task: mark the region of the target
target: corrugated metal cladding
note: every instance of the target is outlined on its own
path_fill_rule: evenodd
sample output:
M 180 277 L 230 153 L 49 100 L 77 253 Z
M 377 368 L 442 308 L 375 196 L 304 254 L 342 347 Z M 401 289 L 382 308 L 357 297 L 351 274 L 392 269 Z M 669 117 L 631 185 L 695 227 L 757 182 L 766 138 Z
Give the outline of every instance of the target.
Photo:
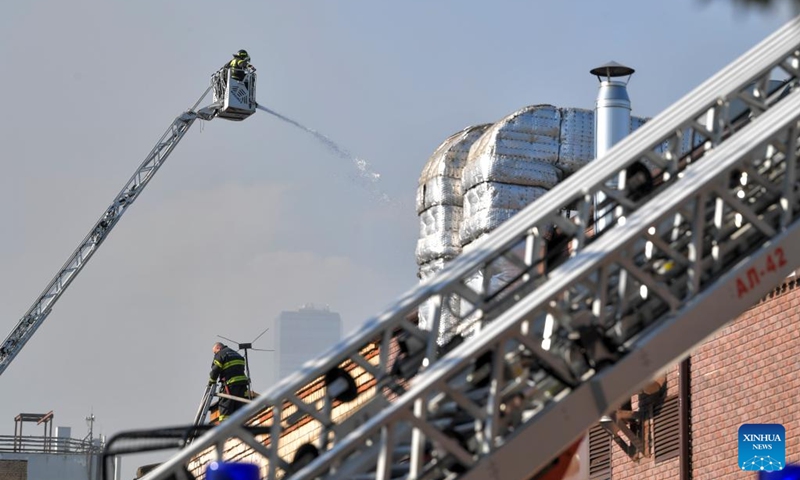
M 448 262 L 484 235 L 490 232 L 594 158 L 594 110 L 561 108 L 550 105 L 534 105 L 520 109 L 495 123 L 469 127 L 449 137 L 431 155 L 421 174 L 417 194 L 416 207 L 420 220 L 420 234 L 416 250 L 419 278 L 424 281 L 430 278 Z M 447 341 L 458 329 L 450 312 L 444 310 L 440 325 L 440 343 Z M 496 288 L 515 275 L 515 267 L 509 264 L 492 273 L 490 285 Z M 426 328 L 433 313 L 429 305 L 420 308 L 420 324 Z M 640 127 L 647 120 L 631 117 L 631 130 Z M 478 272 L 469 284 L 482 285 L 482 273 Z M 446 305 L 451 312 L 458 314 L 459 304 Z

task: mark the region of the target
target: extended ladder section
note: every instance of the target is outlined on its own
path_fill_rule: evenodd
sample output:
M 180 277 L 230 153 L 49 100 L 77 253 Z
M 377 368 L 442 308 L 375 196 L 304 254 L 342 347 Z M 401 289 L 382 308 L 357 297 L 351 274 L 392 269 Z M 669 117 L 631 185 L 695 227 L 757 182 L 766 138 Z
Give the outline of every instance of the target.
M 651 200 L 647 208 L 625 217 L 625 222 L 549 274 L 550 280 L 495 319 L 477 338 L 456 348 L 431 368 L 416 377 L 412 389 L 292 478 L 379 479 L 404 478 L 529 479 L 605 414 L 634 394 L 641 386 L 763 297 L 800 265 L 800 184 L 797 173 L 800 150 L 800 92 L 799 88 L 775 108 L 767 112 L 699 163 L 688 168 L 681 180 Z
M 128 208 L 138 197 L 198 117 L 208 121 L 218 116 L 240 120 L 255 112 L 255 74 L 250 71 L 242 81 L 233 81 L 229 79 L 225 83 L 218 80 L 228 72 L 222 71 L 212 76 L 212 84 L 191 108 L 177 117 L 168 128 L 145 159 L 82 241 L 60 270 L 0 346 L 0 376 L 49 315 L 54 305 L 70 284 L 81 271 L 106 238 Z M 215 88 L 214 96 L 215 102 L 206 107 L 196 110 L 211 89 Z M 230 90 L 235 90 L 236 95 L 242 97 L 240 102 L 229 101 Z M 218 91 L 221 87 L 225 91 Z
M 210 408 L 216 393 L 216 383 L 207 386 L 203 396 L 195 418 L 193 422 L 193 426 L 197 426 L 205 424 L 206 417 L 210 410 Z
M 102 215 L 67 261 L 26 313 L 0 347 L 0 375 L 4 371 L 47 317 L 55 303 L 97 250 L 125 212 L 149 182 L 197 118 L 197 113 L 190 110 L 182 114 L 175 119 L 147 157 Z
M 708 181 L 702 202 L 677 195 L 689 178 L 707 171 L 706 159 L 728 160 L 714 153 L 746 134 L 753 143 L 765 140 L 756 125 L 787 126 L 789 115 L 755 123 L 790 99 L 796 109 L 796 95 L 788 93 L 800 76 L 800 17 L 796 18 L 609 151 L 607 155 L 584 167 L 482 240 L 477 248 L 458 257 L 431 281 L 412 290 L 382 314 L 366 322 L 361 329 L 244 408 L 150 474 L 147 479 L 166 479 L 207 448 L 221 454 L 228 439 L 237 438 L 266 459 L 268 478 L 365 475 L 365 478 L 443 478 L 462 474 L 507 479 L 524 478 L 565 447 L 619 399 L 705 337 L 700 332 L 678 349 L 664 344 L 644 354 L 635 354 L 653 336 L 676 340 L 657 331 L 667 318 L 688 318 L 683 309 L 728 284 L 728 275 L 738 274 L 732 265 L 761 258 L 759 245 L 793 225 L 795 197 L 771 182 L 782 167 L 787 182 L 794 178 L 794 158 L 777 144 L 757 162 L 747 155 L 759 149 L 749 143 L 725 150 L 741 162 L 751 162 L 742 195 L 757 202 L 751 205 Z M 732 319 L 740 305 L 749 305 L 791 268 L 790 249 L 782 248 L 786 264 L 765 269 L 722 314 L 720 321 Z M 456 302 L 463 307 L 452 315 L 482 331 L 459 346 L 437 344 L 438 316 Z M 283 435 L 300 425 L 319 428 L 318 441 L 302 450 L 310 454 L 300 459 L 279 455 Z M 527 431 L 543 436 L 541 454 L 515 452 L 515 462 L 524 466 L 506 474 L 494 459 L 513 448 L 515 437 L 530 439 Z M 588 235 L 593 196 L 600 191 L 606 195 L 612 234 Z M 431 331 L 419 329 L 410 318 L 425 301 L 436 306 Z M 488 283 L 493 271 L 509 263 L 520 268 L 519 276 L 500 288 Z M 244 428 L 251 418 L 267 409 L 271 435 L 254 437 Z M 347 364 L 364 370 L 359 379 L 375 386 L 369 393 L 352 394 L 353 384 L 344 371 Z M 777 201 L 778 214 L 763 211 L 769 198 L 786 194 L 787 205 Z M 750 107 L 745 115 L 734 115 L 729 106 L 738 99 Z M 303 390 L 324 383 L 322 398 L 302 396 Z M 667 237 L 660 217 L 649 219 L 653 210 L 673 219 Z M 487 280 L 478 290 L 467 282 L 480 271 Z M 647 366 L 628 379 L 621 374 L 638 362 Z M 636 225 L 646 225 L 647 241 L 635 236 Z M 784 80 L 784 89 L 769 90 L 770 80 Z M 350 401 L 348 413 L 336 416 L 337 406 Z M 713 228 L 706 227 L 708 213 L 720 218 Z M 640 258 L 639 247 L 649 249 L 649 257 Z M 400 354 L 394 359 L 389 352 L 398 345 Z M 772 250 L 773 263 L 778 262 L 778 250 Z M 617 178 L 619 190 L 607 186 Z M 684 154 L 685 143 L 696 147 Z

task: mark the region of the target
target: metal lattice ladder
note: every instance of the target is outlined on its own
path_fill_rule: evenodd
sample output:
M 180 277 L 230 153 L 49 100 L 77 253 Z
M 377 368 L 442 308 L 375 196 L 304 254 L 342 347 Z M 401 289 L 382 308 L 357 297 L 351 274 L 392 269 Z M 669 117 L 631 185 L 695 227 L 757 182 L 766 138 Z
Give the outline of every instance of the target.
M 702 162 L 687 169 L 682 179 L 613 229 L 614 235 L 606 235 L 551 273 L 549 281 L 505 312 L 472 341 L 463 344 L 415 379 L 413 388 L 292 479 L 388 479 L 407 474 L 412 478 L 527 479 L 592 426 L 602 416 L 635 393 L 637 389 L 763 297 L 800 265 L 800 183 L 796 172 L 800 147 L 800 92 L 799 88 L 777 107 L 759 118 Z M 550 346 L 544 348 L 542 331 L 552 330 Z
M 256 111 L 255 92 L 256 77 L 254 72 L 248 72 L 244 80 L 233 85 L 229 78 L 227 83 L 228 87 L 224 92 L 224 101 L 216 98 L 219 93 L 215 91 L 215 102 L 202 108 L 197 109 L 206 96 L 218 82 L 218 78 L 227 72 L 221 71 L 212 76 L 212 86 L 208 87 L 194 105 L 175 119 L 125 185 L 106 209 L 72 254 L 0 346 L 0 376 L 6 369 L 47 318 L 55 304 L 82 270 L 116 225 L 127 210 L 140 195 L 197 119 L 212 120 L 218 116 L 231 120 L 243 120 Z M 230 89 L 236 87 L 244 99 L 233 103 L 228 101 Z
M 215 383 L 206 387 L 193 423 L 193 426 L 203 425 L 210 410 L 211 405 L 216 394 L 216 390 L 217 384 Z
M 774 115 L 760 122 L 787 101 L 796 102 L 797 94 L 787 95 L 800 76 L 800 17 L 789 23 L 617 145 L 604 157 L 589 164 L 480 241 L 480 247 L 457 258 L 430 282 L 413 289 L 358 331 L 170 459 L 147 478 L 164 479 L 210 446 L 220 452 L 228 438 L 238 438 L 268 461 L 268 479 L 296 473 L 292 478 L 311 478 L 315 474 L 366 473 L 368 478 L 389 478 L 396 463 L 389 453 L 400 439 L 414 437 L 405 468 L 413 478 L 465 475 L 468 478 L 523 478 L 516 469 L 501 474 L 514 463 L 497 461 L 510 451 L 514 440 L 545 426 L 562 432 L 521 468 L 530 474 L 603 414 L 591 393 L 601 382 L 599 395 L 609 403 L 633 391 L 643 378 L 685 354 L 694 343 L 678 349 L 645 349 L 650 357 L 643 359 L 637 347 L 665 333 L 653 330 L 659 322 L 685 307 L 680 301 L 691 297 L 690 304 L 700 303 L 707 289 L 726 284 L 729 262 L 747 262 L 746 252 L 732 251 L 719 241 L 733 234 L 716 224 L 712 258 L 727 255 L 725 262 L 715 260 L 707 267 L 706 244 L 699 240 L 679 249 L 663 237 L 661 218 L 650 219 L 651 211 L 670 216 L 673 222 L 669 235 L 698 230 L 708 211 L 708 204 L 681 196 L 696 212 L 664 212 L 687 182 L 723 160 L 719 151 L 734 153 L 739 162 L 754 160 L 724 147 L 746 137 L 750 142 L 768 134 L 750 127 L 790 128 Z M 408 318 L 423 302 L 433 301 L 440 311 L 455 299 L 473 307 L 452 314 L 484 330 L 438 361 L 436 314 L 430 332 L 418 329 Z M 332 406 L 342 401 L 341 389 L 327 388 L 323 400 L 304 400 L 296 392 L 328 376 L 347 361 L 359 366 L 376 386 L 374 399 L 354 407 L 345 419 L 334 416 Z M 320 425 L 319 458 L 299 471 L 278 453 L 283 433 L 301 421 Z M 491 271 L 499 260 L 518 265 L 522 273 L 505 287 L 477 291 L 465 283 L 476 271 Z M 726 223 L 730 216 L 754 232 L 775 232 L 794 225 L 792 209 L 783 209 L 775 226 L 758 216 L 765 212 L 742 209 L 736 213 L 720 208 Z M 587 235 L 594 193 L 604 192 L 616 224 L 613 234 Z M 653 165 L 660 175 L 646 189 L 627 188 L 624 177 L 634 164 Z M 243 427 L 253 415 L 267 409 L 274 420 L 268 442 L 251 435 Z M 571 258 L 558 265 L 549 259 L 545 248 L 554 226 L 569 245 Z M 506 380 L 524 378 L 520 408 L 504 404 Z M 657 272 L 691 278 L 675 292 L 647 276 Z M 658 253 L 653 263 L 640 264 L 625 256 L 641 243 Z M 740 302 L 730 302 L 730 308 L 754 302 L 768 281 L 749 287 Z M 440 408 L 455 408 L 466 421 L 452 426 L 451 417 L 427 418 Z M 400 362 L 389 357 L 390 348 L 399 341 L 407 345 Z M 733 115 L 730 103 L 741 99 L 750 108 L 745 115 Z M 475 435 L 445 435 L 447 421 L 451 427 L 471 428 Z M 749 168 L 755 180 L 772 179 L 774 172 L 760 173 L 762 163 Z M 720 190 L 700 192 L 722 204 L 731 197 Z M 792 156 L 763 155 L 775 164 L 793 165 Z M 785 89 L 769 91 L 770 79 L 785 80 Z M 369 449 L 360 462 L 354 456 L 354 444 Z M 647 225 L 648 241 L 635 236 L 642 221 Z M 613 320 L 613 328 L 597 336 L 598 326 Z M 607 187 L 608 180 L 619 178 L 621 191 Z M 687 155 L 680 150 L 687 140 L 694 147 Z M 489 372 L 489 388 L 476 378 Z M 543 419 L 531 430 L 527 418 Z M 380 347 L 376 359 L 363 353 Z M 634 371 L 637 362 L 647 365 L 647 371 Z M 635 306 L 642 319 L 627 314 Z M 549 349 L 541 344 L 542 338 L 550 339 Z M 500 367 L 508 359 L 511 371 Z M 762 188 L 775 193 L 774 184 Z M 768 198 L 753 194 L 759 203 Z M 695 224 L 684 219 L 702 218 Z

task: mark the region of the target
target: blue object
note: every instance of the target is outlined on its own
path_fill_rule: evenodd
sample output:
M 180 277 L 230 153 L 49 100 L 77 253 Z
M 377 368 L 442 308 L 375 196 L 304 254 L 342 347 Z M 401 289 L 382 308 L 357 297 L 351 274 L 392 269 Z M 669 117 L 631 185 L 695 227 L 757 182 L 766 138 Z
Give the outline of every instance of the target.
M 800 480 L 800 466 L 794 465 L 787 465 L 784 469 L 780 471 L 772 472 L 760 471 L 758 475 L 758 480 Z
M 738 464 L 740 469 L 746 471 L 758 471 L 775 472 L 780 471 L 786 466 L 785 449 L 786 431 L 782 424 L 742 424 L 738 430 Z
M 206 480 L 260 480 L 260 474 L 258 465 L 250 463 L 237 463 L 211 462 L 206 469 Z

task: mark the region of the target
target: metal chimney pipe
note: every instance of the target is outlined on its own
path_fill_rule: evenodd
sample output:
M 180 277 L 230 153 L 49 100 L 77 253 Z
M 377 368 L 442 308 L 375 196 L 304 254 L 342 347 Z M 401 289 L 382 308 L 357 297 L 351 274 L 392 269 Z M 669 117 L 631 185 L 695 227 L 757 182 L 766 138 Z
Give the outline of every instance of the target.
M 591 74 L 597 76 L 600 84 L 596 101 L 595 116 L 595 159 L 604 156 L 613 145 L 630 133 L 631 104 L 627 89 L 627 84 L 635 70 L 612 61 L 590 70 Z M 596 235 L 609 226 L 612 218 L 606 218 L 611 210 L 600 206 L 605 199 L 605 194 L 597 193 L 594 200 L 594 229 Z M 617 188 L 618 180 L 613 180 L 607 185 L 613 188 Z M 618 79 L 625 76 L 629 77 L 624 82 Z

